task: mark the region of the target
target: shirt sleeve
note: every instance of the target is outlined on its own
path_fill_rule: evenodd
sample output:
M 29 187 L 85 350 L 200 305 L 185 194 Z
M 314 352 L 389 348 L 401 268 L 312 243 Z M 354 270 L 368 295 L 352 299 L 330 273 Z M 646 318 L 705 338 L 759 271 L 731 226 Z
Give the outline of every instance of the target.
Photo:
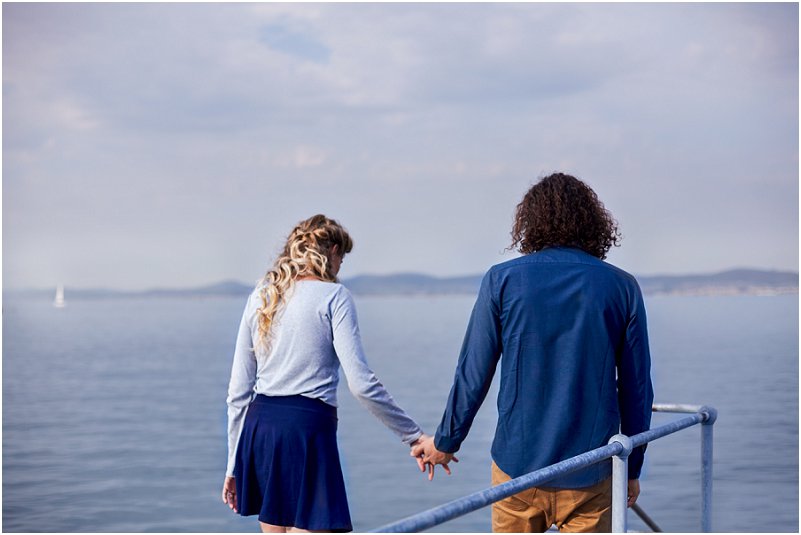
M 435 436 L 435 446 L 439 451 L 451 453 L 456 452 L 467 435 L 475 417 L 488 392 L 502 351 L 500 309 L 497 298 L 493 295 L 491 273 L 489 271 L 483 279 L 467 328 L 458 361 L 453 384 L 442 419 Z
M 236 450 L 247 408 L 253 398 L 253 390 L 256 380 L 256 357 L 253 349 L 254 345 L 251 332 L 251 319 L 255 313 L 257 300 L 254 292 L 248 300 L 240 324 L 235 348 L 227 399 L 228 429 L 228 458 L 226 472 L 226 476 L 232 476 L 234 469 Z
M 343 287 L 332 303 L 332 317 L 333 345 L 347 380 L 349 389 L 355 398 L 405 443 L 410 444 L 416 440 L 423 434 L 420 426 L 405 413 L 397 404 L 367 364 L 361 341 L 355 305 L 349 291 Z
M 621 431 L 624 435 L 633 436 L 649 429 L 651 419 L 654 394 L 650 374 L 651 365 L 645 307 L 640 289 L 635 281 L 632 296 L 632 304 L 625 335 L 625 340 L 617 361 L 618 377 L 618 401 L 621 417 Z M 635 448 L 630 454 L 628 462 L 629 479 L 638 479 L 643 464 L 646 445 Z

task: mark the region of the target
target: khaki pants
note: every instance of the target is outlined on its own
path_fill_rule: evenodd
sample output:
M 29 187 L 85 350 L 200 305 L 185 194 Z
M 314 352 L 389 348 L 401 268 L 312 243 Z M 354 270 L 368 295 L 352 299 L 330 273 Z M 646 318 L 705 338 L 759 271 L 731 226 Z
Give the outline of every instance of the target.
M 513 533 L 546 532 L 554 523 L 560 532 L 611 532 L 611 477 L 593 486 L 576 489 L 558 489 L 532 488 L 495 503 L 492 507 L 492 532 Z M 492 482 L 493 486 L 503 483 L 512 479 L 492 462 Z

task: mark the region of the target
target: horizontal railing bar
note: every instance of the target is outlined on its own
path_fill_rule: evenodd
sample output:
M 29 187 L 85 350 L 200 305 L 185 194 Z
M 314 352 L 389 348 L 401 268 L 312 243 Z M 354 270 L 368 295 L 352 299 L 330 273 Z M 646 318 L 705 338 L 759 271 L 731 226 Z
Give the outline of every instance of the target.
M 623 447 L 618 441 L 513 479 L 503 484 L 479 491 L 375 529 L 370 532 L 416 532 L 425 530 L 476 510 L 535 486 L 549 481 L 555 478 L 601 462 L 621 453 Z M 633 446 L 636 447 L 706 421 L 709 416 L 701 411 L 703 406 L 672 404 L 653 405 L 653 411 L 695 414 L 630 437 Z
M 696 413 L 701 412 L 704 407 L 699 405 L 677 404 L 652 404 L 652 412 L 686 413 Z
M 634 447 L 641 446 L 652 441 L 674 433 L 684 429 L 703 422 L 707 417 L 703 414 L 698 413 L 664 425 L 657 428 L 646 431 L 630 437 Z

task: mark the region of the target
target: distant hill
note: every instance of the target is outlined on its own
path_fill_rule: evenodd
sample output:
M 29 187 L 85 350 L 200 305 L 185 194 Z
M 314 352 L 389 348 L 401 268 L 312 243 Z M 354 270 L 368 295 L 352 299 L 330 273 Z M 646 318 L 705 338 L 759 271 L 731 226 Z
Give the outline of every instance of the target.
M 799 274 L 794 272 L 769 271 L 752 269 L 734 269 L 712 274 L 688 275 L 639 276 L 637 279 L 644 294 L 650 294 L 718 295 L 798 293 Z
M 422 274 L 406 273 L 406 274 L 380 275 L 363 275 L 343 280 L 343 284 L 353 293 L 359 295 L 415 295 L 446 294 L 476 294 L 478 290 L 483 275 L 477 275 L 443 278 L 435 277 Z
M 65 288 L 65 296 L 66 300 L 75 299 L 96 299 L 129 298 L 189 297 L 193 298 L 200 297 L 225 296 L 247 296 L 254 286 L 230 280 L 204 286 L 187 288 L 159 288 L 137 291 L 133 291 L 109 289 L 97 289 Z M 28 289 L 24 290 L 3 290 L 4 297 L 35 297 L 42 298 L 53 297 L 55 289 Z
M 637 279 L 645 295 L 769 295 L 798 293 L 799 273 L 750 269 L 734 269 L 712 274 L 638 276 Z M 404 296 L 427 295 L 476 295 L 483 275 L 472 275 L 456 277 L 435 277 L 414 272 L 388 275 L 363 275 L 345 279 L 341 282 L 357 295 L 399 295 Z M 141 298 L 176 297 L 197 298 L 219 296 L 247 296 L 254 286 L 230 280 L 200 287 L 188 288 L 164 288 L 141 291 L 125 291 L 105 289 L 65 289 L 66 300 L 77 299 Z M 34 290 L 4 290 L 3 297 L 31 297 L 52 299 L 56 289 Z
M 766 295 L 790 293 L 798 293 L 799 273 L 746 269 L 735 269 L 711 274 L 638 276 L 637 279 L 644 294 L 651 295 L 732 295 L 745 294 Z M 476 295 L 483 275 L 477 275 L 448 278 L 440 278 L 419 274 L 400 274 L 381 276 L 360 276 L 342 281 L 354 294 L 373 295 L 465 294 Z

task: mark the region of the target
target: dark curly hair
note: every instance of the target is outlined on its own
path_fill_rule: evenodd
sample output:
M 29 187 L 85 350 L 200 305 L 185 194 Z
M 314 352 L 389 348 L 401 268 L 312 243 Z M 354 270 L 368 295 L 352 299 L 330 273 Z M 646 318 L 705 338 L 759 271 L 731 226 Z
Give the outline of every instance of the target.
M 621 238 L 616 221 L 588 185 L 573 176 L 561 173 L 554 173 L 542 179 L 531 187 L 517 207 L 510 249 L 517 249 L 524 254 L 535 252 L 550 246 L 564 246 L 577 247 L 598 258 L 604 259 L 611 246 L 618 246 Z

